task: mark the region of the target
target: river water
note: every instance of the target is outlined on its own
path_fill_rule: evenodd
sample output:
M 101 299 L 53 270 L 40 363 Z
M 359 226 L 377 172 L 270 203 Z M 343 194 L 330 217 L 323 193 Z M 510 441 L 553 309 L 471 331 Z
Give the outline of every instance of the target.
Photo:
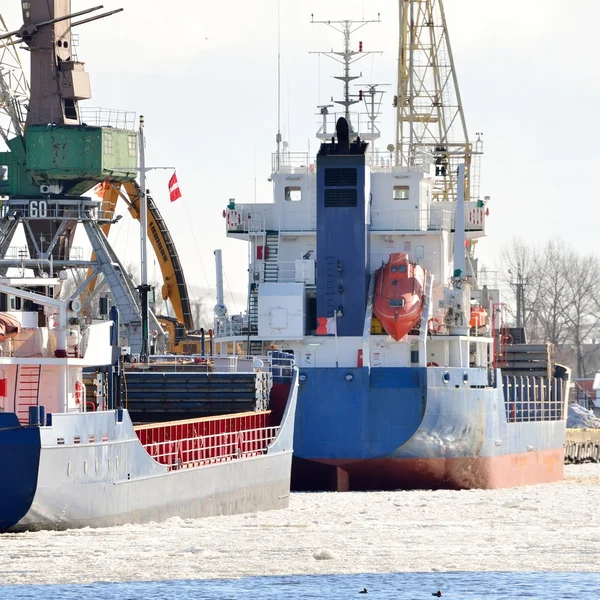
M 568 598 L 600 589 L 600 464 L 566 466 L 566 479 L 558 483 L 500 490 L 293 494 L 288 510 L 194 520 L 172 519 L 166 522 L 108 528 L 0 535 L 0 584 L 0 598 L 41 597 L 39 585 L 44 583 L 44 595 L 60 598 L 129 598 L 146 597 L 241 598 L 251 594 L 261 598 L 352 597 L 366 586 L 371 597 L 388 598 L 432 597 L 430 592 L 445 588 L 444 597 L 477 598 L 543 597 Z

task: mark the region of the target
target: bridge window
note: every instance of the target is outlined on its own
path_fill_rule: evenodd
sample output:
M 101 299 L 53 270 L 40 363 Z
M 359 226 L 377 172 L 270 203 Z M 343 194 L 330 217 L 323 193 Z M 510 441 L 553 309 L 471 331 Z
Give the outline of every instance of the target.
M 136 136 L 134 135 L 129 135 L 128 138 L 128 153 L 130 157 L 134 157 L 137 155 L 136 148 Z
M 104 136 L 104 154 L 108 155 L 112 155 L 113 152 L 112 135 L 111 133 L 106 133 L 105 131 Z
M 78 117 L 76 105 L 74 100 L 70 99 L 65 99 L 63 102 L 64 111 L 64 115 L 66 119 L 77 119 Z
M 409 200 L 409 186 L 394 186 L 393 193 L 393 200 Z
M 407 269 L 406 270 L 406 265 L 392 265 L 391 268 L 391 272 L 395 272 L 406 273 Z
M 290 186 L 285 188 L 285 200 L 293 202 L 301 201 L 302 197 L 302 191 L 301 187 L 297 186 Z

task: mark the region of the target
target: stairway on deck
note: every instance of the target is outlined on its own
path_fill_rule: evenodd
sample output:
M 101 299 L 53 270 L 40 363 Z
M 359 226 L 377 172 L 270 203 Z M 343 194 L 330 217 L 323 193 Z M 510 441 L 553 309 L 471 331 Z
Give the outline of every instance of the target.
M 41 365 L 17 365 L 17 371 L 15 391 L 15 411 L 21 424 L 25 424 L 29 423 L 29 407 L 39 405 L 39 387 L 40 381 Z

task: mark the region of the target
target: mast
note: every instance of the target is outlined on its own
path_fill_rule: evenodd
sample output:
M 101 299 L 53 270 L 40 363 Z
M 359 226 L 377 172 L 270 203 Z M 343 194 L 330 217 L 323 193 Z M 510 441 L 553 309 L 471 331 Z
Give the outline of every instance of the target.
M 434 188 L 434 197 L 438 200 L 457 200 L 457 170 L 459 164 L 464 163 L 465 173 L 465 199 L 472 199 L 471 189 L 473 148 L 469 140 L 442 0 L 399 0 L 399 49 L 397 95 L 394 101 L 396 109 L 396 136 L 395 165 L 409 167 L 429 161 L 434 162 L 437 184 Z
M 149 354 L 149 296 L 150 287 L 148 283 L 148 263 L 147 258 L 148 202 L 146 184 L 145 144 L 144 131 L 144 117 L 140 115 L 139 122 L 138 142 L 139 148 L 140 168 L 140 240 L 141 280 L 138 289 L 140 295 L 141 313 L 141 345 L 140 358 L 141 362 L 147 362 Z
M 350 83 L 361 76 L 351 74 L 351 67 L 354 63 L 368 55 L 383 53 L 379 51 L 363 51 L 363 42 L 359 41 L 357 50 L 351 49 L 351 35 L 369 23 L 380 23 L 380 16 L 378 12 L 377 20 L 368 20 L 354 21 L 350 20 L 332 21 L 316 21 L 311 13 L 311 24 L 324 24 L 344 35 L 344 47 L 343 51 L 313 52 L 313 54 L 322 54 L 343 65 L 343 74 L 333 77 L 343 82 L 343 99 L 336 100 L 332 99 L 334 103 L 343 106 L 343 116 L 347 121 L 351 137 L 357 135 L 366 140 L 373 140 L 379 138 L 379 132 L 374 124 L 380 105 L 381 91 L 377 90 L 378 84 L 368 84 L 366 93 L 361 90 L 358 94 L 350 94 Z M 359 131 L 359 123 L 353 124 L 350 107 L 364 100 L 367 107 L 368 115 L 367 131 Z M 319 109 L 323 119 L 323 123 L 317 134 L 318 138 L 326 142 L 334 132 L 327 132 L 327 121 L 328 109 L 333 105 L 319 105 Z

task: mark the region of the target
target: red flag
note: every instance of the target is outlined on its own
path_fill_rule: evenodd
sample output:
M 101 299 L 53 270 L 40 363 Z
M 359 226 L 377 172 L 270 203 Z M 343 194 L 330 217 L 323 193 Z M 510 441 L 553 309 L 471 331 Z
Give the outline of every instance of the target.
M 170 200 L 172 202 L 176 200 L 182 196 L 177 179 L 176 172 L 170 179 L 168 184 L 169 188 Z
M 329 334 L 337 335 L 337 328 L 336 317 L 326 318 L 317 318 L 317 325 L 316 335 L 331 335 Z

